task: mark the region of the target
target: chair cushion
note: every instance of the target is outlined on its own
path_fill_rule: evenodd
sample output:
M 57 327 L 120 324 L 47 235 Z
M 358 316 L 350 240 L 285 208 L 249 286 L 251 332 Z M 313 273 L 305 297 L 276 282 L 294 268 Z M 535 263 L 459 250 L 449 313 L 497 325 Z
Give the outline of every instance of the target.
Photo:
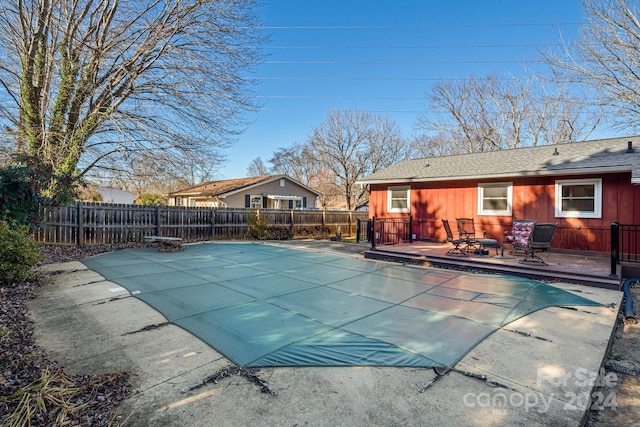
M 512 232 L 513 240 L 516 245 L 523 246 L 528 246 L 530 237 L 532 233 L 536 223 L 530 222 L 514 222 Z

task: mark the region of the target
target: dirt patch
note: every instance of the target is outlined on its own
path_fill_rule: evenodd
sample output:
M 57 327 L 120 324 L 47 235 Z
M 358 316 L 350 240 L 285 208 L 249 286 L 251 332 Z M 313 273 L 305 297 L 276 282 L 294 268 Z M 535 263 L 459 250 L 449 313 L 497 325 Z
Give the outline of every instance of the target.
M 618 322 L 612 346 L 608 355 L 602 377 L 604 378 L 594 392 L 592 407 L 585 425 L 589 427 L 622 426 L 640 426 L 640 321 L 626 321 L 621 314 Z M 640 301 L 640 286 L 636 284 L 631 286 L 631 293 L 634 303 L 634 308 L 637 314 Z

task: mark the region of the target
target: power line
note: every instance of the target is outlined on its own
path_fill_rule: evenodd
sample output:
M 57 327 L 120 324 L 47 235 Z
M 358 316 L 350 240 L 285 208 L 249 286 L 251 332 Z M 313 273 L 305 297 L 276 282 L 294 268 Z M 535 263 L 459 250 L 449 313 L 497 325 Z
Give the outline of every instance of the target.
M 364 49 L 390 49 L 394 50 L 399 49 L 471 49 L 494 48 L 533 48 L 556 47 L 564 46 L 560 43 L 548 43 L 544 44 L 498 44 L 476 45 L 347 45 L 343 46 L 337 45 L 310 45 L 266 46 L 262 49 L 289 50 L 314 50 L 347 49 L 351 50 Z
M 327 111 L 327 109 L 305 108 L 263 108 L 259 111 L 272 112 L 319 112 L 323 113 Z M 414 114 L 423 112 L 426 110 L 376 110 L 361 108 L 357 110 L 365 111 L 371 113 L 401 113 Z M 352 109 L 339 108 L 345 110 L 350 110 Z
M 423 64 L 427 65 L 450 64 L 454 65 L 475 64 L 511 64 L 515 63 L 530 64 L 541 64 L 546 63 L 545 61 L 529 60 L 493 60 L 489 61 L 485 60 L 479 60 L 475 61 L 467 60 L 462 60 L 458 61 L 452 60 L 450 61 L 264 61 L 263 64 L 276 65 L 418 65 Z
M 327 109 L 353 110 L 357 110 L 372 113 L 382 113 L 405 114 L 420 114 L 425 113 L 431 115 L 450 115 L 450 112 L 442 110 L 425 109 L 417 110 L 404 110 L 382 109 L 359 108 L 330 107 L 326 108 L 261 108 L 260 112 L 299 112 L 326 113 Z M 593 112 L 587 111 L 582 111 L 575 114 L 582 115 L 588 115 L 593 114 Z
M 287 26 L 283 25 L 277 26 L 273 25 L 267 26 L 260 26 L 252 27 L 253 29 L 272 30 L 350 30 L 354 29 L 358 30 L 367 29 L 420 29 L 443 28 L 484 28 L 507 27 L 547 27 L 570 26 L 575 26 L 584 24 L 584 22 L 560 22 L 556 23 L 505 23 L 471 24 L 436 24 L 414 25 L 320 25 L 312 26 L 293 25 Z
M 303 95 L 259 95 L 255 98 L 280 99 L 335 99 L 358 100 L 424 100 L 424 97 L 386 97 L 344 96 L 325 96 Z
M 259 76 L 254 78 L 257 80 L 274 81 L 444 81 L 457 81 L 468 80 L 464 78 L 417 78 L 409 77 L 405 78 L 401 77 L 330 77 L 326 76 L 318 77 L 307 77 L 285 76 Z M 515 76 L 510 80 L 516 80 Z
M 284 99 L 313 100 L 356 100 L 379 101 L 425 101 L 428 99 L 424 96 L 417 97 L 369 96 L 353 96 L 331 95 L 256 95 L 255 98 L 260 99 L 275 99 L 273 100 Z M 549 96 L 548 98 L 536 97 L 532 97 L 526 98 L 531 100 L 540 101 L 551 100 L 560 102 L 582 104 L 590 102 L 598 102 L 597 98 L 588 97 L 579 99 L 565 98 L 556 98 Z

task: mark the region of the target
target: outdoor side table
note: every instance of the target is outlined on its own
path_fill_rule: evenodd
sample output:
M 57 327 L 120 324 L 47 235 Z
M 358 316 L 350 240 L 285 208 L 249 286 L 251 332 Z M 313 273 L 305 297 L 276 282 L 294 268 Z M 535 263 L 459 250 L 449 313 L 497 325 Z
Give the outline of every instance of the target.
M 495 239 L 479 238 L 475 238 L 477 239 L 473 239 L 473 242 L 478 244 L 479 245 L 481 249 L 490 248 L 495 248 L 496 252 L 496 255 L 498 255 L 498 249 L 502 249 L 502 245 L 496 240 Z

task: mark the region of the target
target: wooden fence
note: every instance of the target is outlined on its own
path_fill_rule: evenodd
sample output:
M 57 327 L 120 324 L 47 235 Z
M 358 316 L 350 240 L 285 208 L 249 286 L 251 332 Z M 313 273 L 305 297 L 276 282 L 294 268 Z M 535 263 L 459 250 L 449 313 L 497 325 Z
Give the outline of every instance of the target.
M 135 241 L 142 241 L 144 236 L 151 235 L 182 238 L 189 241 L 210 240 L 243 239 L 248 231 L 248 219 L 255 215 L 267 221 L 271 225 L 289 228 L 294 237 L 316 237 L 325 238 L 336 234 L 339 226 L 343 236 L 356 235 L 357 219 L 367 219 L 368 212 L 360 212 L 321 210 L 278 210 L 234 208 L 212 208 L 108 204 L 83 202 L 73 205 L 54 208 L 44 214 L 43 227 L 33 230 L 34 239 L 43 243 L 75 245 L 121 243 Z

